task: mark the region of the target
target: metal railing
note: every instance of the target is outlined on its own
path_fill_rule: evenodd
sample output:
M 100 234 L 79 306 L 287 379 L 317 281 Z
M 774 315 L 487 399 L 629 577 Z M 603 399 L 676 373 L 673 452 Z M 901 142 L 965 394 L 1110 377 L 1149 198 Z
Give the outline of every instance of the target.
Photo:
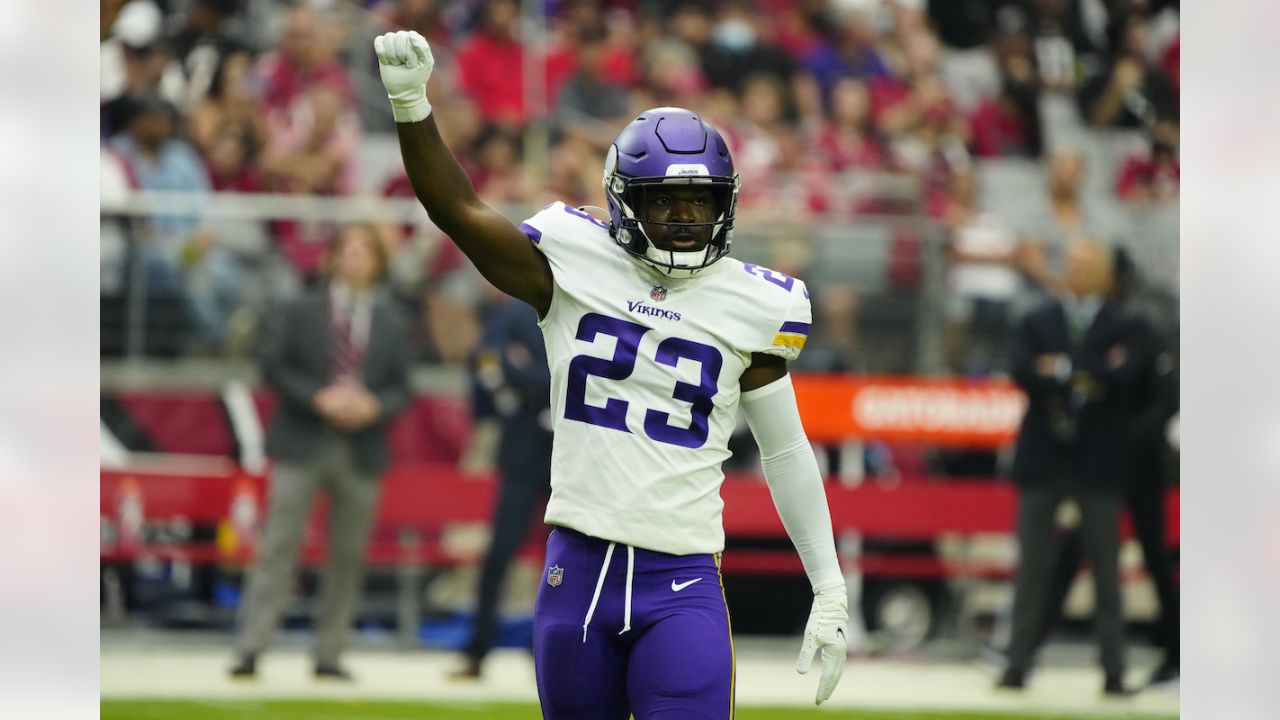
M 944 371 L 942 340 L 944 317 L 945 231 L 938 223 L 920 215 L 863 215 L 845 221 L 809 214 L 783 220 L 772 212 L 740 210 L 733 253 L 737 258 L 801 275 L 815 291 L 815 322 L 821 325 L 823 318 L 818 296 L 824 289 L 842 285 L 857 296 L 856 334 L 861 342 L 856 370 L 937 374 Z M 255 259 L 277 254 L 267 227 L 271 221 L 288 220 L 311 223 L 371 222 L 412 225 L 418 235 L 439 233 L 416 200 L 369 197 L 346 198 L 291 195 L 222 193 L 206 194 L 136 192 L 102 201 L 102 221 L 123 224 L 127 231 L 127 280 L 117 301 L 123 305 L 123 363 L 139 363 L 147 357 L 148 327 L 155 328 L 148 315 L 164 309 L 149 292 L 143 251 L 150 238 L 151 218 L 188 217 L 205 226 L 254 227 L 266 237 L 265 245 L 249 254 Z M 270 287 L 271 279 L 247 278 L 241 290 L 267 299 L 266 305 L 290 294 L 291 289 Z M 516 221 L 535 213 L 538 208 L 505 205 L 499 209 Z

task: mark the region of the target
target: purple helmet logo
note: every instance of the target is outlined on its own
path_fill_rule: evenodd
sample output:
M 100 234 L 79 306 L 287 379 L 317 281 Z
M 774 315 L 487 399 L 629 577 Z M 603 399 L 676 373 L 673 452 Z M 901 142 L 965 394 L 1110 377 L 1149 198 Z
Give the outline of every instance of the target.
M 610 234 L 623 248 L 669 275 L 689 275 L 716 262 L 730 252 L 739 180 L 726 144 L 720 133 L 689 110 L 664 106 L 644 112 L 622 130 L 610 148 L 606 158 L 603 182 L 610 214 Z M 640 195 L 648 188 L 673 185 L 696 185 L 712 189 L 716 204 L 713 221 L 698 223 L 656 223 L 645 220 L 650 225 L 710 226 L 710 241 L 704 248 L 688 252 L 657 248 L 645 232 L 638 215 Z

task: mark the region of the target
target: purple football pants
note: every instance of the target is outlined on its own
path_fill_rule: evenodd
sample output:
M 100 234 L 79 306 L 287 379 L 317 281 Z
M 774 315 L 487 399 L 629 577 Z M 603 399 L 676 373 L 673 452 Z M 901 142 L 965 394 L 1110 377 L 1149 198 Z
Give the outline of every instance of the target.
M 730 720 L 734 714 L 734 659 L 729 619 L 716 558 L 712 554 L 677 556 L 610 543 L 563 528 L 556 528 L 548 539 L 546 565 L 536 601 L 533 640 L 538 690 L 544 718 L 551 720 L 626 720 L 631 713 L 638 720 Z

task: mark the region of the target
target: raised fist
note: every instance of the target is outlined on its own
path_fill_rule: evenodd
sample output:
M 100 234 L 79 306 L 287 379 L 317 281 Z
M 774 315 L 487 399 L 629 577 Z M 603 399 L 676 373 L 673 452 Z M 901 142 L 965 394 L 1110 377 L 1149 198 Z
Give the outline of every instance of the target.
M 425 86 L 434 66 L 434 60 L 427 41 L 415 31 L 398 31 L 375 37 L 374 48 L 378 58 L 381 79 L 386 89 L 393 108 L 393 114 L 397 122 L 416 122 L 424 119 L 430 114 L 431 108 L 426 96 Z

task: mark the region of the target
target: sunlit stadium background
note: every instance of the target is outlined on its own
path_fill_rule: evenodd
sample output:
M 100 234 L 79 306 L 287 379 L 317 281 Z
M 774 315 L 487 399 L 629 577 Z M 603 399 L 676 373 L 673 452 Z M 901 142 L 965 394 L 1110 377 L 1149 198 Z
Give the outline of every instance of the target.
M 809 424 L 828 475 L 839 546 L 865 630 L 828 710 L 811 708 L 815 680 L 792 669 L 811 595 L 768 502 L 749 435 L 744 432 L 726 469 L 726 586 L 737 636 L 740 716 L 747 717 L 976 717 L 1174 716 L 1177 691 L 1148 691 L 1126 701 L 1102 701 L 1089 622 L 1092 589 L 1083 572 L 1029 692 L 1016 697 L 992 691 L 1010 605 L 1014 495 L 1005 475 L 1023 398 L 1006 380 L 1008 338 L 1037 278 L 1057 271 L 1064 242 L 1085 236 L 1126 252 L 1140 273 L 1135 303 L 1168 337 L 1178 337 L 1178 3 L 1137 0 L 440 1 L 106 0 L 101 2 L 102 717 L 538 717 L 528 641 L 542 532 L 532 533 L 504 593 L 501 645 L 482 682 L 449 682 L 472 608 L 493 486 L 491 429 L 470 419 L 466 368 L 491 291 L 412 198 L 370 41 L 386 30 L 415 29 L 430 40 L 438 64 L 428 89 L 437 122 L 483 198 L 519 221 L 553 200 L 598 207 L 604 149 L 625 120 L 654 105 L 691 107 L 726 134 L 743 181 L 734 256 L 805 279 L 813 290 L 814 332 L 793 371 L 813 376 Z M 394 462 L 377 531 L 350 664 L 358 682 L 337 689 L 312 682 L 306 658 L 315 566 L 324 553 L 321 516 L 314 520 L 283 639 L 253 686 L 226 679 L 243 574 L 262 515 L 263 430 L 275 403 L 254 365 L 268 314 L 316 280 L 328 240 L 348 222 L 372 222 L 392 256 L 390 291 L 412 319 L 415 403 L 392 430 Z M 1157 606 L 1138 549 L 1128 542 L 1122 553 L 1134 672 L 1158 662 L 1149 639 Z M 1109 104 L 1119 65 L 1138 72 L 1137 91 Z M 1176 471 L 1169 500 L 1170 546 L 1178 543 Z

